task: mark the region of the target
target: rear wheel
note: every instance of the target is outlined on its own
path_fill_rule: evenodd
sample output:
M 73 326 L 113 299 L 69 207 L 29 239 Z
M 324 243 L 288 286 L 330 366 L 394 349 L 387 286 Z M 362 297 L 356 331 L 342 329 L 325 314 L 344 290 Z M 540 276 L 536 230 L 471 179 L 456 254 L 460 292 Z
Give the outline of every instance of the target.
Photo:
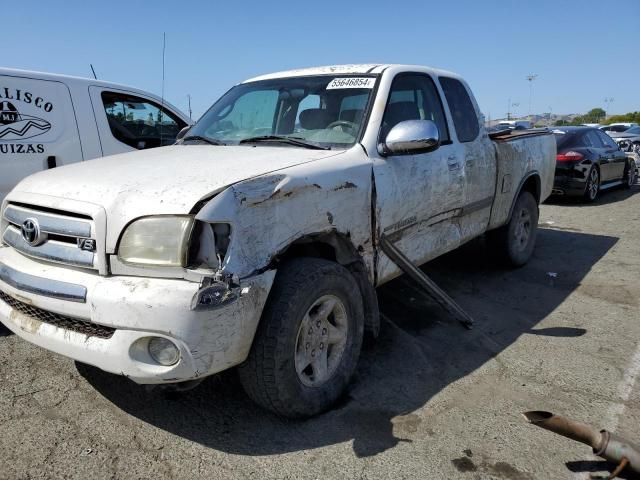
M 531 256 L 534 248 L 537 234 L 538 218 L 538 208 L 537 203 L 533 195 L 527 191 L 521 192 L 515 204 L 509 223 L 502 227 L 493 231 L 489 232 L 492 245 L 496 254 L 501 262 L 514 267 L 519 267 L 527 263 Z
M 280 268 L 266 306 L 248 359 L 238 370 L 241 382 L 248 395 L 258 404 L 280 415 L 293 418 L 312 416 L 330 408 L 344 392 L 356 367 L 363 339 L 364 317 L 362 300 L 357 283 L 349 271 L 340 265 L 326 260 L 313 258 L 300 258 L 289 261 Z
M 600 177 L 598 167 L 592 166 L 587 178 L 587 183 L 585 187 L 584 198 L 587 202 L 591 203 L 595 201 L 598 195 L 600 188 Z
M 626 189 L 631 189 L 633 185 L 635 185 L 637 178 L 637 173 L 635 164 L 635 160 L 629 160 L 625 169 L 624 179 L 624 185 Z

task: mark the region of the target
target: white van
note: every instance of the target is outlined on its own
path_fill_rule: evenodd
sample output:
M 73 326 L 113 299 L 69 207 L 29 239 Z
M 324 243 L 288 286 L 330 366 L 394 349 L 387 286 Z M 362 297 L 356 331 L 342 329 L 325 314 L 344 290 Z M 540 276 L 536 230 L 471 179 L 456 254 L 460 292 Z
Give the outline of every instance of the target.
M 173 144 L 179 131 L 190 123 L 189 118 L 169 103 L 154 95 L 137 89 L 98 80 L 37 72 L 0 68 L 0 202 L 21 179 L 37 171 L 109 155 Z

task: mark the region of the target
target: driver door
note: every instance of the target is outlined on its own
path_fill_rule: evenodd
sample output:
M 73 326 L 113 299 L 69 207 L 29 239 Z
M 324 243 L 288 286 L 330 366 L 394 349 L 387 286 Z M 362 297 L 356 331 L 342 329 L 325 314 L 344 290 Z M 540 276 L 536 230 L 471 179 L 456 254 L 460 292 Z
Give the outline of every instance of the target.
M 379 234 L 383 234 L 416 264 L 421 264 L 459 245 L 461 233 L 455 218 L 460 214 L 465 194 L 465 180 L 462 165 L 464 160 L 458 144 L 452 142 L 440 94 L 432 78 L 428 75 L 420 73 L 403 73 L 394 77 L 382 122 L 379 141 L 383 141 L 390 130 L 401 121 L 422 119 L 431 120 L 438 126 L 441 146 L 434 151 L 422 154 L 381 156 L 375 152 L 374 169 L 376 196 L 376 220 Z M 378 279 L 380 284 L 399 274 L 401 270 L 381 251 L 378 266 Z

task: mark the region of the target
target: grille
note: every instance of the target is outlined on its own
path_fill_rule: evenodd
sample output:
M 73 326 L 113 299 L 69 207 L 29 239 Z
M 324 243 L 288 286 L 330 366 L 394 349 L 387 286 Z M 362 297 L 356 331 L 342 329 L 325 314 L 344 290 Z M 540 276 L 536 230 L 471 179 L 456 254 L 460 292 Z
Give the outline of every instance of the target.
M 9 223 L 2 235 L 3 242 L 26 255 L 52 262 L 93 269 L 95 257 L 95 235 L 92 217 L 27 205 L 11 203 L 5 209 L 2 216 Z M 34 240 L 28 240 L 23 229 L 29 223 Z
M 13 308 L 21 313 L 43 322 L 63 329 L 80 333 L 92 337 L 107 339 L 113 336 L 115 329 L 51 312 L 29 305 L 14 298 L 1 291 L 0 292 L 0 299 Z

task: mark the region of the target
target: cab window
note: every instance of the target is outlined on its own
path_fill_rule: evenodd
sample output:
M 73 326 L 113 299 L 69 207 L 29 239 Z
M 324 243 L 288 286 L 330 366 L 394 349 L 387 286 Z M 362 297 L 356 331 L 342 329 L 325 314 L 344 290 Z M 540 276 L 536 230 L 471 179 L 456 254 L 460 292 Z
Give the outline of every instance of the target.
M 103 104 L 111 132 L 116 139 L 136 149 L 145 149 L 168 145 L 175 143 L 178 132 L 187 124 L 159 105 L 147 99 L 122 93 L 104 91 L 101 95 Z
M 400 122 L 408 120 L 431 120 L 436 124 L 439 130 L 441 143 L 448 143 L 450 138 L 442 103 L 433 81 L 427 74 L 398 74 L 393 81 L 383 119 L 380 135 L 381 142 L 385 139 L 391 129 Z
M 459 142 L 469 142 L 474 140 L 478 137 L 479 131 L 479 124 L 478 117 L 470 97 L 464 85 L 457 79 L 446 77 L 440 77 L 440 82 L 450 109 Z

